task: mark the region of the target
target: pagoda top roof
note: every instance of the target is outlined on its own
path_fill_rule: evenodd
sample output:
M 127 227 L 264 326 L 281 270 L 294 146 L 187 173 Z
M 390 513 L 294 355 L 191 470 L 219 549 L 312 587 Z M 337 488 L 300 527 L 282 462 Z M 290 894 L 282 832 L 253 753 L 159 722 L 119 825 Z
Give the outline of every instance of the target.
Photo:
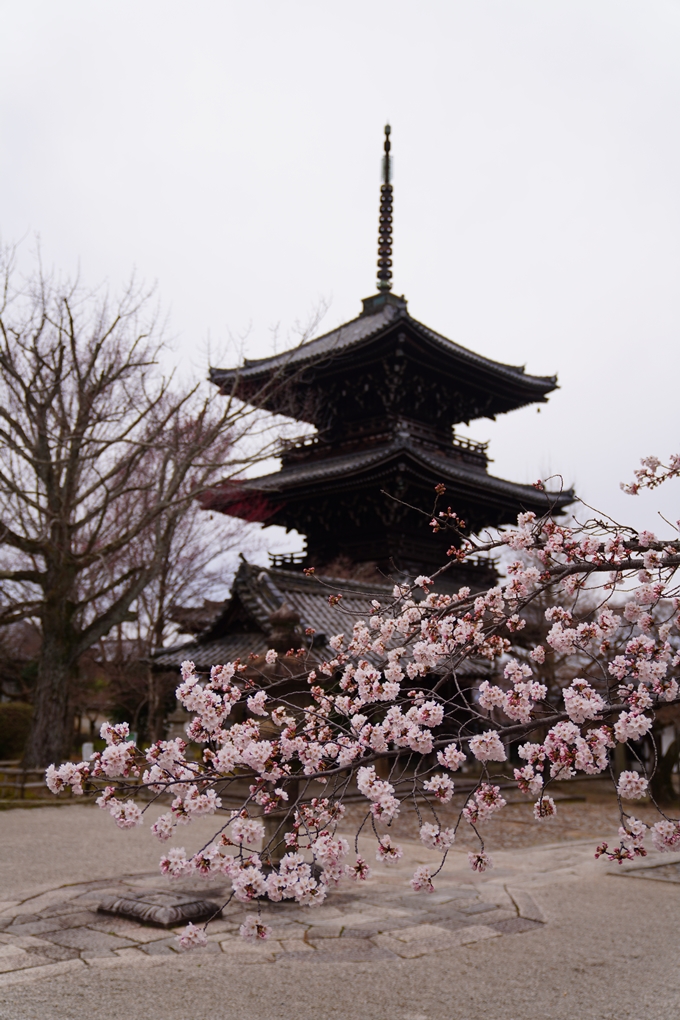
M 374 344 L 400 347 L 404 332 L 408 333 L 421 349 L 427 349 L 428 360 L 435 370 L 466 379 L 469 385 L 491 393 L 491 403 L 484 415 L 489 417 L 536 402 L 545 402 L 548 394 L 557 387 L 557 376 L 535 376 L 527 374 L 524 367 L 501 363 L 480 355 L 432 330 L 408 314 L 406 298 L 383 292 L 363 300 L 363 310 L 359 316 L 329 332 L 282 353 L 261 359 L 245 359 L 242 366 L 229 369 L 211 368 L 210 380 L 226 393 L 231 393 L 247 402 L 251 399 L 270 411 L 294 416 L 302 420 L 315 421 L 316 416 L 310 404 L 306 414 L 301 400 L 290 397 L 290 388 L 298 377 L 302 385 L 310 385 L 309 369 L 326 377 L 344 371 Z

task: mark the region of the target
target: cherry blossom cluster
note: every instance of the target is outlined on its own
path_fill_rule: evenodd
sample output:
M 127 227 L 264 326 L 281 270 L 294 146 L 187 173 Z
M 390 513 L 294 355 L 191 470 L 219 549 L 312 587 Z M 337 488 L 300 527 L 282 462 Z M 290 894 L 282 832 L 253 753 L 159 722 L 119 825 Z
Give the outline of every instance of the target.
M 321 902 L 340 880 L 366 881 L 372 870 L 359 852 L 359 833 L 373 837 L 377 864 L 398 864 L 404 853 L 389 831 L 413 807 L 422 844 L 442 856 L 436 866 L 420 865 L 410 881 L 414 892 L 430 892 L 462 825 L 476 837 L 477 849 L 469 854 L 469 867 L 478 872 L 493 866 L 483 838 L 484 824 L 506 806 L 507 790 L 534 799 L 533 816 L 542 824 L 557 814 L 557 804 L 550 791 L 560 780 L 614 773 L 614 751 L 621 745 L 628 764 L 615 779 L 622 814 L 618 847 L 598 846 L 598 854 L 619 862 L 644 854 L 647 835 L 657 850 L 680 848 L 680 823 L 663 815 L 651 827 L 625 812 L 624 802 L 651 798 L 654 756 L 649 754 L 657 710 L 680 703 L 680 600 L 672 583 L 680 561 L 680 542 L 596 520 L 565 524 L 551 515 L 520 514 L 516 525 L 483 542 L 466 535 L 456 514 L 448 510 L 433 517 L 433 530 L 452 530 L 451 559 L 438 574 L 395 585 L 390 599 L 374 600 L 363 618 L 352 617 L 336 593 L 328 596 L 338 615 L 338 633 L 328 640 L 325 659 L 312 646 L 282 660 L 273 649 L 262 658 L 215 665 L 208 676 L 200 675 L 191 661 L 183 663 L 176 698 L 191 716 L 184 739 L 164 740 L 141 750 L 130 739 L 127 724 L 101 728 L 106 747 L 89 761 L 49 767 L 46 779 L 51 792 L 97 790 L 99 804 L 124 829 L 140 824 L 153 802 L 164 807 L 150 825 L 154 836 L 166 843 L 197 816 L 214 815 L 220 826 L 213 840 L 192 856 L 174 845 L 161 858 L 161 872 L 171 877 L 223 875 L 230 881 L 230 898 L 245 903 L 290 899 L 309 907 Z M 474 555 L 504 551 L 507 578 L 485 591 L 436 591 L 451 565 Z M 544 637 L 521 657 L 515 651 L 526 632 L 527 614 L 547 592 L 552 599 L 544 613 Z M 341 833 L 346 801 L 358 799 L 364 816 L 353 843 Z M 249 914 L 240 931 L 247 940 L 267 939 L 269 931 L 256 914 Z M 569 674 L 556 691 L 548 684 L 548 667 L 559 655 Z M 652 487 L 662 465 L 648 461 L 637 484 Z M 202 944 L 201 930 L 190 926 L 182 937 L 183 948 Z M 141 808 L 134 796 L 143 787 L 151 799 Z M 473 662 L 478 681 L 461 682 Z M 662 470 L 678 474 L 680 459 Z

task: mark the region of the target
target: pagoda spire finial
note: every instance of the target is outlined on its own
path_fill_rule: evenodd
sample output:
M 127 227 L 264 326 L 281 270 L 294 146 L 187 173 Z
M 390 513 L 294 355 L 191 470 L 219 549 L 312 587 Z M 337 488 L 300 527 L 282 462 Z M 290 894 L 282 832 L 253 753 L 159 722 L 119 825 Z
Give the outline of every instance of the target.
M 393 188 L 391 182 L 391 162 L 390 153 L 391 147 L 390 138 L 391 130 L 390 125 L 386 123 L 385 128 L 383 167 L 380 200 L 377 276 L 379 291 L 390 292 L 392 284 L 392 228 Z

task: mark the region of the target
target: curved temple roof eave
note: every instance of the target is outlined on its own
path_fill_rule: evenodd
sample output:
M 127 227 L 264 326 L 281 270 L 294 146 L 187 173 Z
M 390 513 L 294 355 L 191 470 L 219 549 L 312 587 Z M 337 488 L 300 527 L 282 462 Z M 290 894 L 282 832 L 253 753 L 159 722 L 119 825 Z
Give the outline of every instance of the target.
M 262 497 L 263 502 L 295 500 L 312 484 L 318 487 L 334 483 L 334 479 L 346 479 L 355 476 L 358 480 L 400 458 L 412 461 L 415 468 L 424 468 L 451 487 L 453 493 L 457 485 L 470 492 L 477 490 L 533 507 L 544 498 L 547 510 L 552 506 L 552 512 L 561 513 L 576 497 L 572 490 L 553 491 L 547 490 L 542 493 L 533 486 L 508 481 L 471 466 L 448 462 L 445 458 L 403 442 L 345 457 L 334 457 L 306 465 L 301 465 L 246 480 L 214 486 L 207 498 L 210 508 L 222 512 L 230 513 L 226 505 L 237 507 L 240 501 L 247 502 L 249 494 L 252 498 Z M 271 503 L 270 516 L 276 512 Z M 231 488 L 233 494 L 230 499 L 227 494 Z
M 524 367 L 501 363 L 480 355 L 434 331 L 405 312 L 394 315 L 391 305 L 385 307 L 393 313 L 385 316 L 384 312 L 366 316 L 361 315 L 338 328 L 281 354 L 259 359 L 246 359 L 242 366 L 230 369 L 210 368 L 209 379 L 225 393 L 231 392 L 238 397 L 241 386 L 245 391 L 240 398 L 246 401 L 254 395 L 253 388 L 259 386 L 266 388 L 280 373 L 280 386 L 275 384 L 269 400 L 265 397 L 263 407 L 283 388 L 292 372 L 329 363 L 332 359 L 345 357 L 351 350 L 362 349 L 386 336 L 400 323 L 406 324 L 422 340 L 435 347 L 437 355 L 445 355 L 450 364 L 461 363 L 498 380 L 501 387 L 514 386 L 520 391 L 508 399 L 511 405 L 496 413 L 502 413 L 535 403 L 546 403 L 548 394 L 558 389 L 557 376 L 536 376 L 526 373 Z M 373 328 L 361 328 L 369 324 Z

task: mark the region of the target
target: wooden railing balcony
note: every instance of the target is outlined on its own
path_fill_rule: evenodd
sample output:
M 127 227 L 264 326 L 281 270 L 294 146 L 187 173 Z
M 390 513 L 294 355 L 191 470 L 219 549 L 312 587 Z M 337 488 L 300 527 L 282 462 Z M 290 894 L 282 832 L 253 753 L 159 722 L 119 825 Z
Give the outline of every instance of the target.
M 487 452 L 488 442 L 481 443 L 465 436 L 458 436 L 453 429 L 450 434 L 414 420 L 381 418 L 347 423 L 341 433 L 331 437 L 326 434 L 318 433 L 281 441 L 278 451 L 283 467 L 307 461 L 345 455 L 359 450 L 387 444 L 396 439 L 411 440 L 417 445 L 447 453 L 454 451 L 464 461 L 486 469 L 489 460 Z

